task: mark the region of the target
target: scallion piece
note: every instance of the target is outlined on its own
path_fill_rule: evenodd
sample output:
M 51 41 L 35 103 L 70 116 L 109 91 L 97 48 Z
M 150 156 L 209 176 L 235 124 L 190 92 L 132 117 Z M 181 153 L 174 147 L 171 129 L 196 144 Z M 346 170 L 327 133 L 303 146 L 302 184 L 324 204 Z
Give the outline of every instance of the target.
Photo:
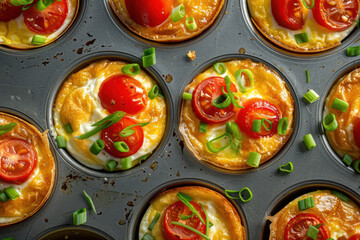
M 14 200 L 20 196 L 20 195 L 14 188 L 10 187 L 6 188 L 5 187 L 4 191 L 8 198 L 12 200 Z
M 200 122 L 199 127 L 199 132 L 204 133 L 208 132 L 207 131 L 207 129 L 208 125 L 206 123 Z
M 190 93 L 184 92 L 182 96 L 183 99 L 186 100 L 192 100 L 193 95 Z
M 249 188 L 245 187 L 240 190 L 241 191 L 235 190 L 225 190 L 225 195 L 230 198 L 233 199 L 239 199 L 244 202 L 247 202 L 251 200 L 253 196 L 251 190 Z M 239 196 L 238 197 L 234 197 L 230 195 L 229 196 L 229 192 L 230 194 L 235 193 Z
M 350 166 L 352 164 L 353 160 L 353 159 L 350 155 L 346 153 L 343 158 L 344 159 L 342 159 L 344 163 L 348 166 Z
M 140 68 L 139 64 L 135 63 L 131 63 L 133 64 L 128 64 L 122 67 L 121 71 L 125 74 L 132 75 L 136 75 L 140 73 Z
M 113 160 L 109 160 L 106 164 L 106 166 L 110 171 L 114 171 L 118 165 L 118 162 Z
M 195 216 L 195 214 L 189 215 L 183 216 L 185 215 L 180 214 L 181 221 L 182 220 L 187 220 Z
M 349 106 L 350 105 L 346 102 L 340 99 L 336 98 L 335 98 L 332 104 L 331 108 L 334 109 L 341 111 L 341 112 L 346 113 Z
M 221 75 L 225 73 L 226 72 L 226 68 L 224 64 L 225 63 L 223 63 L 217 62 L 219 63 L 215 63 L 213 66 L 213 69 L 219 74 Z
M 289 122 L 288 121 L 287 117 L 282 117 L 284 118 L 281 118 L 278 124 L 277 131 L 278 134 L 281 135 L 285 135 L 288 129 Z
M 308 6 L 306 2 L 306 0 L 301 0 L 303 1 L 303 5 L 308 9 L 312 9 L 313 8 L 315 4 L 315 0 L 311 0 L 312 2 L 311 6 Z
M 295 39 L 298 44 L 306 43 L 309 42 L 309 38 L 307 33 L 305 32 L 306 33 L 302 33 L 294 35 Z
M 352 166 L 354 170 L 358 173 L 360 173 L 360 160 L 356 160 L 354 161 Z
M 209 234 L 209 217 L 203 205 L 200 203 L 202 209 L 205 214 L 206 218 L 205 223 L 206 221 L 206 231 L 205 235 L 208 236 Z
M 319 231 L 320 230 L 315 227 L 311 225 L 310 225 L 308 229 L 307 236 L 310 238 L 314 240 L 316 240 L 319 232 Z
M 217 153 L 222 151 L 231 145 L 232 139 L 231 135 L 229 133 L 225 133 L 207 142 L 206 145 L 208 149 L 211 153 Z M 228 140 L 227 144 L 219 148 L 216 148 L 212 143 L 218 140 L 223 138 L 226 139 L 228 139 Z
M 87 212 L 86 208 L 83 208 L 78 210 L 73 213 L 73 225 L 77 226 L 86 223 L 87 219 Z
M 147 231 L 141 239 L 142 240 L 155 240 L 155 236 L 154 238 L 151 234 L 150 235 Z
M 105 144 L 103 140 L 101 139 L 99 139 L 93 143 L 90 148 L 90 152 L 95 155 L 97 155 L 105 148 Z
M 139 161 L 139 165 L 140 164 L 147 159 L 148 159 L 148 157 L 152 154 L 147 154 L 145 155 L 140 157 L 138 161 Z
M 119 135 L 122 137 L 128 137 L 135 133 L 135 130 L 131 128 L 133 128 L 137 126 L 143 127 L 149 124 L 151 122 L 146 122 L 144 123 L 139 123 L 132 125 L 128 126 L 121 131 Z
M 355 20 L 352 22 L 356 23 L 356 27 L 358 28 L 360 24 L 360 21 L 359 20 Z
M 338 197 L 339 198 L 343 201 L 345 202 L 349 202 L 349 197 L 342 193 L 334 190 L 330 192 L 332 193 L 331 194 Z
M 181 201 L 196 215 L 203 224 L 206 224 L 204 220 L 199 213 L 195 208 L 190 202 L 189 198 L 188 198 L 189 196 L 181 192 L 180 191 L 177 195 L 177 196 L 179 199 Z
M 323 125 L 326 131 L 335 131 L 338 127 L 338 125 L 335 114 L 331 113 L 330 113 L 326 115 L 323 120 Z
M 233 107 L 240 108 L 244 108 L 244 107 L 239 105 L 236 101 L 233 93 L 231 90 L 231 84 L 232 82 L 229 76 L 225 76 L 224 80 L 225 80 L 226 87 L 227 93 L 230 97 L 233 105 L 235 106 Z
M 129 152 L 129 148 L 127 144 L 123 141 L 117 141 L 119 142 L 114 142 L 114 146 L 118 151 L 123 152 Z
M 315 205 L 313 197 L 309 197 L 298 201 L 298 207 L 300 211 L 301 211 L 311 208 L 315 207 Z
M 25 11 L 30 8 L 36 4 L 36 2 L 31 2 L 31 3 L 24 5 L 23 6 L 21 10 L 24 11 Z
M 259 132 L 261 131 L 261 127 L 262 121 L 258 119 L 254 119 L 252 125 L 252 131 L 255 132 Z
M 15 6 L 20 6 L 29 4 L 33 3 L 33 0 L 11 0 L 10 3 Z
M 36 35 L 34 35 L 32 39 L 32 44 L 35 45 L 42 45 L 46 43 L 46 36 Z
M 189 202 L 193 200 L 194 199 L 190 196 L 182 192 L 178 192 L 177 196 L 179 197 L 180 196 L 184 199 Z
M 293 172 L 293 166 L 292 162 L 289 162 L 283 165 L 280 165 L 279 167 L 279 171 L 289 173 Z
M 73 130 L 70 124 L 71 123 L 67 123 L 64 127 L 65 131 L 70 134 L 73 133 Z
M 172 224 L 176 225 L 181 226 L 197 234 L 201 237 L 205 239 L 206 240 L 212 240 L 209 237 L 197 230 L 189 226 L 179 222 L 172 221 L 171 224 Z
M 309 103 L 313 103 L 320 99 L 320 97 L 314 90 L 310 89 L 309 88 L 308 92 L 303 95 L 303 96 Z
M 171 15 L 171 19 L 173 22 L 177 22 L 181 20 L 181 19 L 185 17 L 185 9 L 184 4 L 180 4 L 179 6 L 175 7 L 172 11 Z
M 273 125 L 272 121 L 269 120 L 265 118 L 264 118 L 262 119 L 261 120 L 261 124 L 265 129 L 266 131 L 270 131 L 271 130 Z M 266 126 L 265 122 L 269 123 L 269 127 Z
M 8 237 L 7 238 L 3 238 L 0 240 L 15 240 L 15 237 Z
M 193 31 L 197 29 L 197 25 L 195 20 L 194 17 L 187 17 L 186 20 L 185 25 L 186 23 L 186 28 L 187 26 L 188 30 Z
M 64 137 L 62 136 L 56 136 L 56 139 L 58 148 L 66 148 L 67 144 L 67 143 Z
M 261 158 L 261 154 L 256 152 L 250 152 L 248 157 L 247 160 L 247 165 L 248 165 L 255 168 L 259 166 Z
M 336 239 L 330 238 L 326 239 L 329 240 L 334 240 Z
M 6 194 L 6 193 L 0 190 L 0 200 L 3 202 L 5 202 L 9 200 L 9 198 Z
M 230 96 L 228 94 L 224 94 L 218 97 L 213 101 L 212 105 L 219 109 L 224 109 L 228 107 L 232 103 L 231 100 Z M 222 88 L 224 88 L 223 86 Z
M 234 76 L 239 87 L 241 92 L 245 93 L 250 89 L 254 87 L 254 76 L 252 72 L 248 69 L 241 69 L 236 71 Z M 246 79 L 241 75 L 244 74 L 248 77 L 249 81 L 249 84 L 250 85 L 246 86 Z
M 155 99 L 158 95 L 159 93 L 159 89 L 158 85 L 154 85 L 150 91 L 148 92 L 148 96 L 151 100 Z
M 155 225 L 160 217 L 160 213 L 158 212 L 156 212 L 156 214 L 148 228 L 148 230 L 152 231 Z
M 307 83 L 311 83 L 310 82 L 309 70 L 306 70 Z
M 144 67 L 148 67 L 156 64 L 156 57 L 155 48 L 153 47 L 151 48 L 145 49 L 143 53 L 142 62 L 143 60 L 143 65 Z
M 312 148 L 316 147 L 316 143 L 312 135 L 310 134 L 308 134 L 304 136 L 303 139 L 304 143 L 308 149 L 309 150 L 314 149 Z
M 227 122 L 226 125 L 226 132 L 230 133 L 228 134 L 234 135 L 234 138 L 241 140 L 243 139 L 240 132 L 239 125 L 238 127 L 237 123 L 233 122 Z
M 121 161 L 122 170 L 126 170 L 132 168 L 132 161 L 130 156 L 128 157 L 122 158 Z
M 36 3 L 36 7 L 39 11 L 43 11 L 44 10 L 49 6 L 56 1 L 58 0 L 40 0 Z
M 11 122 L 11 123 L 4 125 L 0 125 L 0 136 L 12 130 L 17 124 L 18 123 L 15 123 Z
M 354 46 L 352 47 L 348 47 L 346 51 L 347 51 L 347 56 L 350 56 L 351 57 L 360 55 L 360 46 Z
M 97 216 L 97 212 L 94 204 L 91 198 L 85 191 L 84 189 L 83 192 L 87 201 L 92 209 Z
M 232 149 L 235 154 L 236 155 L 240 153 L 242 148 L 242 144 L 241 146 L 242 140 L 235 137 L 232 141 L 232 142 L 230 146 L 231 150 Z

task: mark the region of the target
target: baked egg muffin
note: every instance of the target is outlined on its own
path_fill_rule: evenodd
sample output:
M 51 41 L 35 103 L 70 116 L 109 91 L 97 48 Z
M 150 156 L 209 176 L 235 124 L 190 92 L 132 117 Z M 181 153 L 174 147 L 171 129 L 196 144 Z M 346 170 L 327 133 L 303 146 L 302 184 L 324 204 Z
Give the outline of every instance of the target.
M 79 6 L 79 0 L 51 0 L 47 1 L 43 0 L 28 0 L 24 1 L 16 0 L 0 0 L 0 45 L 4 45 L 10 47 L 20 49 L 27 49 L 34 48 L 46 45 L 58 39 L 71 25 L 75 19 Z M 29 3 L 24 5 L 24 2 Z
M 190 227 L 198 231 L 202 234 L 213 240 L 245 240 L 246 236 L 245 229 L 242 224 L 240 216 L 232 204 L 221 194 L 205 187 L 195 186 L 186 186 L 184 187 L 179 187 L 164 191 L 154 198 L 151 202 L 140 223 L 139 232 L 139 239 L 143 239 L 144 235 L 150 235 L 159 240 L 198 239 L 204 239 L 204 237 L 185 227 Z M 189 206 L 193 206 L 193 210 L 190 210 Z
M 108 0 L 114 12 L 125 26 L 134 33 L 146 39 L 159 42 L 177 42 L 193 38 L 210 27 L 217 17 L 223 6 L 225 0 L 140 0 Z
M 357 24 L 359 19 L 359 0 L 249 0 L 247 1 L 252 21 L 258 30 L 271 42 L 285 49 L 296 52 L 307 53 L 324 51 L 336 47 L 353 31 Z
M 210 68 L 196 76 L 193 80 L 185 89 L 181 110 L 179 130 L 187 147 L 199 160 L 207 162 L 224 169 L 238 170 L 256 167 L 272 158 L 284 145 L 288 140 L 293 132 L 294 116 L 294 100 L 284 80 L 273 70 L 262 63 L 251 61 L 252 60 L 234 60 L 222 63 L 216 63 Z
M 55 172 L 55 163 L 48 143 L 47 132 L 42 133 L 32 125 L 25 121 L 9 114 L 0 112 L 0 226 L 5 226 L 19 222 L 31 216 L 35 213 L 45 204 L 51 193 L 54 184 Z
M 360 239 L 360 208 L 350 199 L 345 195 L 337 191 L 323 190 L 308 193 L 301 196 L 292 201 L 288 204 L 280 211 L 273 216 L 267 217 L 271 221 L 270 230 L 270 235 L 269 240 L 293 240 L 308 239 L 327 240 L 331 238 L 339 240 L 356 240 Z
M 139 64 L 130 64 L 119 61 L 102 60 L 91 64 L 83 69 L 71 75 L 63 84 L 57 95 L 53 111 L 53 121 L 58 140 L 63 143 L 58 147 L 63 147 L 77 160 L 85 166 L 95 169 L 104 169 L 109 171 L 130 169 L 150 156 L 160 143 L 165 133 L 167 117 L 167 107 L 165 99 L 155 82 L 145 71 L 141 70 Z

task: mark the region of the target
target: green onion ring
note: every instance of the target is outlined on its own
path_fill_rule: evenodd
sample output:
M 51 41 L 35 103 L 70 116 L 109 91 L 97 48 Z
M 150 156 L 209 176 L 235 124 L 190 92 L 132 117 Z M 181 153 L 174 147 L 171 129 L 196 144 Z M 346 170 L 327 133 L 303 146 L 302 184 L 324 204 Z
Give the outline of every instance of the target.
M 292 162 L 289 162 L 283 165 L 280 165 L 279 167 L 279 171 L 289 173 L 293 172 L 293 166 Z
M 232 139 L 231 135 L 229 133 L 225 133 L 207 142 L 206 145 L 208 149 L 211 153 L 217 153 L 222 151 L 231 145 Z M 217 140 L 218 140 L 222 138 L 226 138 L 226 136 L 229 140 L 228 142 L 225 146 L 218 148 L 214 147 L 212 143 Z
M 123 152 L 129 152 L 130 149 L 129 148 L 127 144 L 123 141 L 117 141 L 119 142 L 114 142 L 114 146 L 118 151 Z
M 221 75 L 225 73 L 226 71 L 226 67 L 225 67 L 224 63 L 219 62 L 217 64 L 216 62 L 213 66 L 213 69 L 219 74 Z
M 195 20 L 194 17 L 188 17 L 187 16 L 186 21 L 185 23 L 187 28 L 192 31 L 197 29 L 197 25 Z
M 248 69 L 241 69 L 237 71 L 236 71 L 234 76 L 241 92 L 244 93 L 245 93 L 250 89 L 254 87 L 254 76 L 252 72 Z M 249 79 L 249 86 L 245 86 L 245 79 L 242 77 L 242 73 L 246 74 Z
M 77 226 L 82 224 L 86 223 L 87 219 L 87 212 L 86 208 L 83 208 L 78 210 L 73 213 L 73 225 Z
M 149 124 L 151 122 L 146 122 L 144 123 L 139 123 L 132 125 L 128 126 L 122 130 L 119 134 L 121 137 L 128 137 L 135 133 L 135 130 L 131 129 L 137 126 L 143 127 Z
M 212 105 L 219 109 L 224 109 L 228 107 L 231 103 L 231 99 L 229 95 L 228 94 L 224 94 L 220 96 L 213 101 Z M 223 86 L 222 88 L 224 88 Z
M 232 82 L 229 76 L 225 76 L 225 82 L 228 95 L 231 97 L 232 104 L 237 108 L 244 108 L 244 107 L 239 105 L 236 101 L 233 93 L 231 90 L 231 84 Z
M 360 160 L 356 160 L 354 161 L 352 166 L 354 170 L 358 173 L 360 173 L 360 167 L 359 169 L 360 161 Z
M 303 5 L 308 9 L 312 9 L 313 8 L 315 4 L 315 0 L 311 0 L 312 2 L 311 6 L 309 7 L 306 2 L 306 0 L 301 0 L 303 1 Z
M 270 131 L 272 129 L 273 125 L 272 121 L 269 120 L 265 118 L 262 118 L 261 121 L 261 125 L 266 129 L 264 130 Z M 270 124 L 270 127 L 269 128 L 266 126 L 265 121 Z
M 152 100 L 156 98 L 157 97 L 159 93 L 159 89 L 158 85 L 154 85 L 148 93 L 148 97 Z
M 134 64 L 128 64 L 122 67 L 121 71 L 125 74 L 132 75 L 136 75 L 140 73 L 140 65 L 136 63 L 132 63 Z
M 175 7 L 172 11 L 171 15 L 171 19 L 173 22 L 177 22 L 181 20 L 181 19 L 185 17 L 185 8 L 184 4 L 180 4 L 179 6 Z
M 288 129 L 289 123 L 287 117 L 282 117 L 284 118 L 281 118 L 278 124 L 277 131 L 279 135 L 285 135 Z
M 326 115 L 323 120 L 323 125 L 326 131 L 335 131 L 338 127 L 338 125 L 335 114 L 331 113 L 330 113 Z
M 97 155 L 105 148 L 105 144 L 103 140 L 101 139 L 96 140 L 93 144 L 92 144 L 90 148 L 90 152 L 95 155 Z
M 26 5 L 33 3 L 33 0 L 11 0 L 10 3 L 15 6 L 19 6 Z

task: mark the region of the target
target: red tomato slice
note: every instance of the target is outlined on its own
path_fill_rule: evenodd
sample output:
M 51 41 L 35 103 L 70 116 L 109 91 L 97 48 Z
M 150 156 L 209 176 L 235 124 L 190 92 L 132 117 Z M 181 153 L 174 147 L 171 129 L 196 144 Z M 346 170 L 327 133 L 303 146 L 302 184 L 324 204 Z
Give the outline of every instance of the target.
M 273 17 L 280 26 L 287 28 L 291 30 L 299 30 L 303 28 L 304 22 L 302 2 L 302 0 L 271 0 L 271 5 Z
M 0 2 L 0 21 L 2 21 L 6 22 L 16 18 L 21 14 L 22 6 L 16 6 L 12 5 L 10 0 L 3 0 L 1 1 Z
M 349 240 L 360 240 L 360 233 L 356 234 L 349 238 Z
M 132 20 L 139 24 L 143 26 L 154 27 L 161 25 L 169 16 L 172 10 L 172 0 L 125 0 L 126 7 L 129 14 Z
M 354 126 L 353 131 L 355 141 L 358 147 L 360 148 L 360 118 L 356 118 L 354 122 Z
M 15 184 L 20 184 L 26 181 L 34 170 L 37 160 L 37 156 L 35 151 L 31 144 L 24 140 L 20 139 L 11 139 L 0 143 L 0 181 Z
M 224 78 L 220 77 L 211 77 L 204 80 L 199 84 L 197 86 L 194 91 L 192 101 L 192 106 L 194 112 L 201 121 L 209 124 L 225 122 L 235 115 L 234 109 L 233 111 L 234 107 L 231 103 L 227 108 L 221 109 L 217 108 L 212 104 L 214 100 L 223 94 L 221 90 L 222 86 L 224 86 L 226 92 L 226 87 Z M 234 93 L 236 91 L 236 87 L 232 84 L 231 89 Z
M 162 235 L 164 239 L 169 240 L 177 240 L 181 239 L 186 240 L 198 240 L 202 239 L 200 236 L 189 230 L 183 227 L 171 224 L 172 221 L 180 222 L 193 228 L 205 234 L 206 230 L 206 225 L 202 223 L 198 217 L 194 216 L 186 220 L 181 220 L 180 215 L 188 216 L 193 214 L 191 211 L 183 202 L 179 201 L 170 206 L 165 210 Z M 200 206 L 194 202 L 190 202 L 195 209 L 200 213 L 201 217 L 205 220 L 206 218 L 205 214 Z
M 317 23 L 331 30 L 336 31 L 341 31 L 346 29 L 353 25 L 358 13 L 359 8 L 359 4 L 358 0 L 330 0 L 332 1 L 324 0 L 317 0 L 313 9 L 313 14 L 315 19 Z
M 287 240 L 302 240 L 304 239 L 311 240 L 311 238 L 307 237 L 307 234 L 309 226 L 311 225 L 315 226 L 324 222 L 314 214 L 306 213 L 302 213 L 304 214 L 299 214 L 294 217 L 290 220 L 286 226 L 285 230 L 284 239 Z M 329 238 L 330 234 L 328 229 L 325 225 L 321 225 L 319 228 L 319 232 L 317 238 L 317 240 L 326 240 Z
M 269 102 L 265 100 L 261 99 L 254 98 L 248 100 L 243 104 L 244 108 L 240 109 L 236 122 L 241 130 L 242 131 L 251 138 L 270 137 L 276 133 L 278 124 L 280 117 L 280 113 L 276 106 L 273 105 Z M 253 120 L 258 119 L 260 120 L 264 118 L 270 120 L 272 123 L 272 127 L 269 132 L 262 126 L 260 132 L 253 132 L 252 129 Z M 270 125 L 265 121 L 266 126 L 270 129 Z
M 42 11 L 40 11 L 36 8 L 36 4 L 27 10 L 23 12 L 24 17 L 24 21 L 27 27 L 32 31 L 36 33 L 43 34 L 50 34 L 56 32 L 63 24 L 67 16 L 68 12 L 68 7 L 67 0 L 63 0 L 59 1 L 56 1 L 48 7 Z
M 123 75 L 116 75 L 110 77 L 103 82 L 100 87 L 98 95 L 101 101 L 101 105 L 111 113 L 113 113 L 116 111 L 123 111 L 129 114 L 135 115 L 142 111 L 146 107 L 147 95 L 146 91 L 140 82 L 130 77 Z
M 130 156 L 134 154 L 139 150 L 143 143 L 144 137 L 142 128 L 139 126 L 134 127 L 131 129 L 135 130 L 135 133 L 127 137 L 122 137 L 119 135 L 122 130 L 127 127 L 131 125 L 137 124 L 137 122 L 132 119 L 127 117 L 123 117 L 120 121 L 103 130 L 102 133 L 102 137 L 101 137 L 105 144 L 105 151 L 111 155 L 118 158 L 122 158 Z M 117 150 L 114 146 L 114 142 L 118 142 L 119 141 L 123 141 L 127 144 L 129 148 L 129 152 L 121 152 Z

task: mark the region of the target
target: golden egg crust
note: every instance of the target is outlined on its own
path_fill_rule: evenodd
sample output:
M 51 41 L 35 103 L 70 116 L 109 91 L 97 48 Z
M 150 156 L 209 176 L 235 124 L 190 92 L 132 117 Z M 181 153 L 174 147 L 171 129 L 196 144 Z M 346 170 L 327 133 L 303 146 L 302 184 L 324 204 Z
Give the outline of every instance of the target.
M 207 133 L 205 134 L 199 132 L 199 127 L 200 121 L 193 111 L 191 101 L 183 100 L 181 109 L 180 124 L 179 129 L 183 139 L 188 149 L 194 154 L 197 159 L 210 163 L 221 168 L 232 170 L 238 170 L 250 168 L 246 161 L 250 152 L 257 152 L 261 154 L 261 164 L 269 160 L 283 147 L 290 137 L 293 131 L 294 117 L 294 100 L 284 80 L 274 71 L 262 63 L 257 63 L 250 60 L 234 60 L 224 63 L 227 70 L 226 75 L 230 76 L 234 84 L 236 84 L 234 77 L 235 72 L 240 69 L 249 69 L 254 75 L 254 87 L 244 94 L 239 91 L 235 94 L 240 100 L 239 104 L 254 97 L 263 99 L 268 101 L 277 107 L 282 117 L 287 117 L 289 124 L 287 132 L 283 135 L 275 134 L 271 137 L 264 137 L 256 139 L 251 138 L 242 133 L 243 138 L 241 151 L 238 155 L 234 155 L 229 148 L 217 153 L 212 153 L 207 150 L 206 143 L 212 130 L 223 126 L 223 132 L 219 132 L 219 135 L 225 132 L 225 123 L 215 124 L 208 124 Z M 204 72 L 196 76 L 190 84 L 185 88 L 185 92 L 192 93 L 197 85 L 202 81 L 213 76 L 219 76 L 212 67 Z M 236 121 L 239 108 L 234 108 L 237 113 L 229 121 Z
M 141 222 L 141 229 L 147 227 L 151 222 L 157 212 L 161 213 L 161 216 L 158 222 L 153 229 L 151 233 L 156 239 L 163 240 L 161 232 L 164 219 L 164 211 L 171 205 L 180 199 L 176 196 L 179 191 L 192 197 L 194 202 L 203 205 L 209 216 L 209 220 L 217 227 L 210 227 L 209 237 L 213 240 L 246 240 L 246 235 L 244 226 L 242 225 L 242 221 L 239 214 L 232 204 L 221 194 L 211 189 L 199 186 L 185 186 L 170 189 L 160 193 L 152 200 L 148 209 Z M 214 230 L 219 229 L 221 230 Z
M 45 203 L 48 199 L 52 191 L 55 177 L 55 166 L 54 159 L 51 152 L 48 141 L 47 132 L 41 133 L 36 127 L 21 119 L 6 113 L 0 112 L 0 119 L 2 126 L 11 123 L 17 123 L 14 129 L 7 133 L 0 136 L 0 143 L 12 138 L 22 139 L 30 143 L 34 149 L 37 155 L 37 163 L 32 174 L 28 180 L 26 187 L 21 190 L 20 197 L 14 200 L 9 200 L 5 202 L 0 202 L 0 226 L 5 226 L 19 222 L 35 214 Z
M 351 200 L 347 202 L 342 201 L 339 197 L 332 195 L 330 190 L 319 190 L 314 192 L 308 193 L 301 196 L 292 201 L 281 210 L 273 216 L 267 217 L 271 221 L 270 230 L 270 236 L 269 240 L 279 240 L 284 239 L 284 234 L 287 223 L 295 216 L 302 213 L 309 213 L 315 215 L 322 220 L 329 230 L 332 238 L 338 239 L 339 235 L 335 235 L 339 232 L 346 233 L 348 237 L 360 232 L 360 208 Z M 298 201 L 312 196 L 315 203 L 315 207 L 305 210 L 300 211 L 298 207 Z
M 140 25 L 131 19 L 125 5 L 125 0 L 109 0 L 110 5 L 117 16 L 126 27 L 136 34 L 146 39 L 158 42 L 178 42 L 193 38 L 209 28 L 213 23 L 219 14 L 224 4 L 225 0 L 173 0 L 173 8 L 174 8 L 181 4 L 184 4 L 186 14 L 184 18 L 177 22 L 172 22 L 170 16 L 162 25 L 155 27 L 148 27 Z M 189 30 L 186 26 L 185 22 L 187 17 L 194 17 L 198 28 L 195 30 Z

